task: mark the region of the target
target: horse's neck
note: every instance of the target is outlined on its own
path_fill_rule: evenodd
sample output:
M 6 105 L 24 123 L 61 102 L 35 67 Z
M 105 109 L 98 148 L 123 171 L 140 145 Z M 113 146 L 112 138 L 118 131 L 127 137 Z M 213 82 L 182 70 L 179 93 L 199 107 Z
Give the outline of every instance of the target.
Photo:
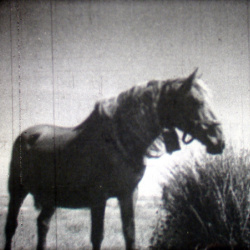
M 110 134 L 111 137 L 115 139 L 116 143 L 122 152 L 131 157 L 137 156 L 145 154 L 147 149 L 158 135 L 161 133 L 161 129 L 158 118 L 157 109 L 157 99 L 159 96 L 159 91 L 151 86 L 152 87 L 135 87 L 128 91 L 121 93 L 118 97 L 105 100 L 97 103 L 94 110 L 86 120 L 75 128 L 79 131 L 80 135 L 79 139 L 81 142 L 83 138 L 90 136 L 93 133 L 98 133 L 99 129 L 104 130 L 106 134 Z
M 137 154 L 144 154 L 146 150 L 151 144 L 157 136 L 161 133 L 161 129 L 158 118 L 157 109 L 157 100 L 159 93 L 158 91 L 153 91 L 153 87 L 137 87 L 121 94 L 117 99 L 118 105 L 115 117 L 115 124 L 118 137 L 122 145 L 128 153 Z
M 94 125 L 93 124 L 97 123 L 97 119 L 98 119 L 97 117 L 96 110 L 93 110 L 87 118 L 81 123 L 75 127 L 74 126 L 73 130 L 77 131 L 81 134 L 82 132 L 86 131 L 87 128 L 92 128 L 90 127 Z

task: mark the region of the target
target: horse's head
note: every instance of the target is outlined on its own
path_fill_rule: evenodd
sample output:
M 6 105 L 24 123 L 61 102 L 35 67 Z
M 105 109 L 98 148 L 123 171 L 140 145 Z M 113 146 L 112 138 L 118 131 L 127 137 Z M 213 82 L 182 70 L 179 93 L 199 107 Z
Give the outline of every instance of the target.
M 186 135 L 189 134 L 193 140 L 193 138 L 198 140 L 205 145 L 208 153 L 215 154 L 222 153 L 225 145 L 224 142 L 224 138 L 221 125 L 218 121 L 211 108 L 208 101 L 208 93 L 203 81 L 196 77 L 197 69 L 188 77 L 181 79 L 171 80 L 164 83 L 161 94 L 158 107 L 158 113 L 162 127 L 175 127 L 183 131 L 183 137 L 182 139 L 185 144 L 191 142 L 186 140 Z

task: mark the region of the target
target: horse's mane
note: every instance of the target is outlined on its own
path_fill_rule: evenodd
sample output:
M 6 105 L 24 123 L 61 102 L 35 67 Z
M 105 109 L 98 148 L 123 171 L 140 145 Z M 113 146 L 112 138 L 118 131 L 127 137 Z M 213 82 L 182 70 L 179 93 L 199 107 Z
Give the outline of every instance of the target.
M 212 95 L 211 91 L 207 85 L 202 79 L 198 78 L 199 79 L 196 79 L 193 85 L 203 96 L 205 100 L 206 99 L 208 102 L 211 99 Z
M 97 102 L 95 106 L 98 107 L 100 115 L 105 115 L 109 117 L 112 117 L 115 113 L 118 107 L 126 102 L 129 103 L 130 101 L 137 102 L 141 102 L 141 97 L 147 92 L 149 93 L 148 98 L 152 97 L 153 105 L 157 105 L 156 104 L 158 100 L 160 91 L 162 86 L 162 82 L 160 81 L 153 80 L 146 83 L 142 83 L 132 87 L 129 89 L 120 93 L 117 97 L 113 97 L 106 99 L 101 100 Z

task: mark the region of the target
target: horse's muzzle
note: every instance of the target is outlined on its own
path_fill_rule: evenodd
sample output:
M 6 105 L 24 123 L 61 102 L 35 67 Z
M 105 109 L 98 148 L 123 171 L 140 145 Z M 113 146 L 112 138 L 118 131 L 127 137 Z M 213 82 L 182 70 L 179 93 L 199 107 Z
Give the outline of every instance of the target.
M 225 147 L 225 143 L 224 140 L 220 140 L 220 141 L 216 143 L 218 144 L 210 144 L 206 146 L 206 151 L 210 154 L 221 154 L 223 151 Z
M 198 132 L 197 135 L 200 135 L 196 137 L 206 146 L 206 151 L 211 154 L 221 154 L 223 151 L 225 147 L 225 143 L 221 125 L 218 121 L 208 121 L 204 122 L 200 122 L 198 123 L 196 129 L 202 131 L 200 134 Z M 203 133 L 203 136 L 199 136 L 202 135 Z

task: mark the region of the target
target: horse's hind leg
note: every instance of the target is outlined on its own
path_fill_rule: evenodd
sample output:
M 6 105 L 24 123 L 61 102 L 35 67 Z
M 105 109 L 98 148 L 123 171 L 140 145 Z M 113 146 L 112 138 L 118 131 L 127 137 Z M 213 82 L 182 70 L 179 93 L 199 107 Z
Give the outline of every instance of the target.
M 8 212 L 6 224 L 5 229 L 6 242 L 5 245 L 5 250 L 10 249 L 11 249 L 11 241 L 17 227 L 18 223 L 17 219 L 19 210 L 21 206 L 24 199 L 28 193 L 29 192 L 25 191 L 22 187 L 18 187 L 20 188 L 10 191 L 10 199 L 8 208 Z
M 37 249 L 40 250 L 45 249 L 46 247 L 46 237 L 49 229 L 49 225 L 51 218 L 53 215 L 55 211 L 55 208 L 53 207 L 43 207 L 37 220 L 38 234 L 38 242 Z

